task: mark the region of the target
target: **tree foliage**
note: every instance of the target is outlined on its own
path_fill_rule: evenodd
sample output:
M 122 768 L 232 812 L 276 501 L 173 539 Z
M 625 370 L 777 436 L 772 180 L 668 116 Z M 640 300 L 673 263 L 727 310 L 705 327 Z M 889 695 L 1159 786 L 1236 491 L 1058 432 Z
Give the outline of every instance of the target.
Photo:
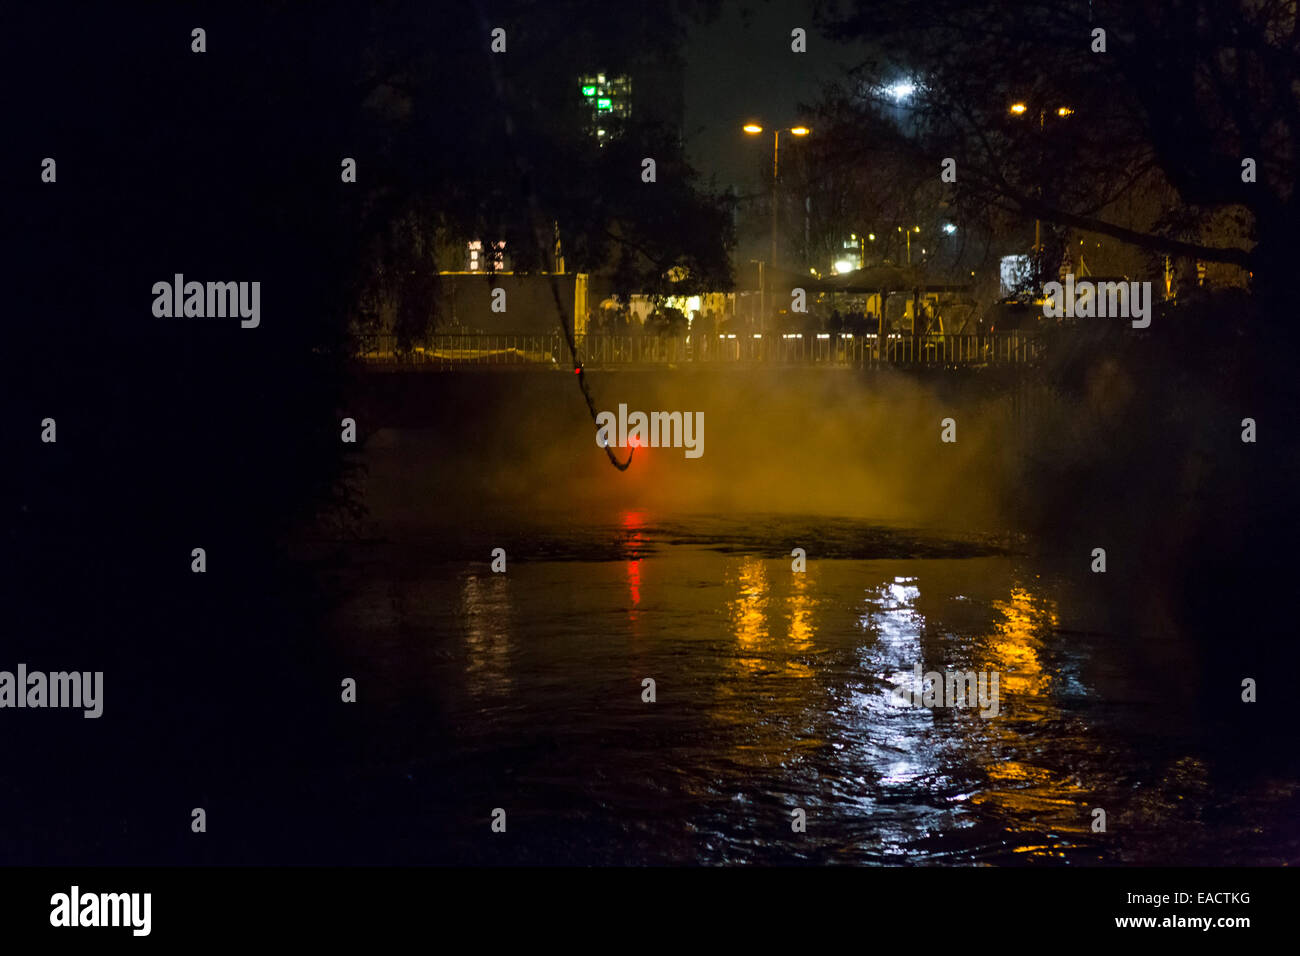
M 858 105 L 903 76 L 916 83 L 914 146 L 937 176 L 941 156 L 958 158 L 957 197 L 967 208 L 990 218 L 1001 212 L 1112 236 L 1156 251 L 1246 267 L 1264 284 L 1279 279 L 1291 245 L 1287 223 L 1293 219 L 1300 130 L 1300 26 L 1295 3 L 1266 0 L 1097 0 L 1093 2 L 992 4 L 981 0 L 933 0 L 924 4 L 861 5 L 846 13 L 836 5 L 824 5 L 823 18 L 834 35 L 870 41 L 877 51 L 855 74 Z M 1201 228 L 1211 216 L 1230 206 L 1248 210 L 1252 234 L 1234 240 Z M 1148 208 L 1134 216 L 1116 216 L 1117 203 L 1126 198 L 1144 200 Z M 1256 160 L 1259 181 L 1243 182 L 1242 159 Z M 1105 52 L 1094 52 L 1097 29 L 1105 30 Z M 1015 102 L 1027 106 L 1020 115 L 1009 111 Z

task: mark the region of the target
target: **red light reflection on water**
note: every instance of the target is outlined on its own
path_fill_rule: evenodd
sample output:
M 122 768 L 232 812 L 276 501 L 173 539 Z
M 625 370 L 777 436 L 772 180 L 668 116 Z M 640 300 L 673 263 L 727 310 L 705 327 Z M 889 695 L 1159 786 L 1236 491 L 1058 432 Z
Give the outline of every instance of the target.
M 640 570 L 640 546 L 642 542 L 641 530 L 645 523 L 644 515 L 639 512 L 630 511 L 623 513 L 621 523 L 627 533 L 626 542 L 628 553 L 633 556 L 627 561 L 627 574 L 631 607 L 629 615 L 634 622 L 637 616 L 636 610 L 640 602 L 641 577 Z

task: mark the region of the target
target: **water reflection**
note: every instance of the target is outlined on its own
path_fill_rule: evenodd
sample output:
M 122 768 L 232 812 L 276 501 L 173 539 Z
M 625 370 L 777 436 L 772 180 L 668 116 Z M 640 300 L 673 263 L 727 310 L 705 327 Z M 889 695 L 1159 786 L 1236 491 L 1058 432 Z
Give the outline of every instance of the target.
M 921 786 L 939 774 L 936 750 L 926 743 L 933 724 L 932 712 L 923 708 L 900 708 L 893 699 L 894 688 L 912 681 L 915 662 L 923 661 L 922 632 L 926 620 L 915 606 L 921 594 L 913 576 L 896 576 L 869 589 L 857 621 L 868 639 L 857 651 L 863 682 L 851 695 L 851 705 L 844 717 L 856 712 L 853 740 L 856 746 L 843 755 L 849 760 L 858 760 L 871 769 L 882 787 Z
M 461 589 L 461 610 L 466 658 L 465 679 L 466 689 L 473 695 L 504 695 L 511 690 L 513 683 L 511 671 L 511 608 L 508 576 L 504 574 L 491 574 L 486 577 L 467 575 Z
M 1046 671 L 1041 658 L 1041 650 L 1046 636 L 1051 635 L 1059 623 L 1055 604 L 1042 596 L 1036 596 L 1023 586 L 1013 587 L 1008 600 L 993 601 L 993 609 L 1000 617 L 983 649 L 991 667 L 1002 672 L 1001 686 L 1005 692 L 1022 698 L 1019 720 L 1043 720 L 1055 713 L 1051 695 L 1053 676 Z
M 741 559 L 738 571 L 728 574 L 728 587 L 737 593 L 728 601 L 728 612 L 737 647 L 736 666 L 753 674 L 765 671 L 767 663 L 763 655 L 768 643 L 767 604 L 768 580 L 764 562 L 756 557 L 748 556 Z
M 791 572 L 789 562 L 765 560 L 751 554 L 727 559 L 724 575 L 727 626 L 731 641 L 722 661 L 724 672 L 714 691 L 712 718 L 732 741 L 726 758 L 739 774 L 742 768 L 763 768 L 783 774 L 798 774 L 811 754 L 824 747 L 822 693 L 815 680 L 817 598 L 813 578 L 806 572 Z M 754 798 L 738 775 L 714 779 L 717 788 L 740 791 L 737 798 L 744 801 Z
M 1012 701 L 1007 720 L 991 722 L 987 730 L 989 746 L 997 753 L 1023 754 L 1022 759 L 991 759 L 985 768 L 990 785 L 971 799 L 973 804 L 995 815 L 1011 833 L 1023 835 L 1047 831 L 1051 838 L 1044 842 L 1026 842 L 1014 848 L 1014 854 L 1032 857 L 1063 857 L 1085 846 L 1092 820 L 1088 804 L 1089 790 L 1066 768 L 1047 766 L 1041 759 L 1043 748 L 1035 743 L 1037 725 L 1061 720 L 1061 705 L 1054 688 L 1062 681 L 1044 661 L 1045 644 L 1060 624 L 1056 603 L 1022 585 L 1013 587 L 1008 598 L 991 603 L 997 618 L 982 648 L 991 668 L 1001 671 L 1003 692 Z M 1080 737 L 1076 745 L 1095 752 L 1098 745 Z
M 688 538 L 639 512 L 627 512 L 606 528 L 583 531 L 569 557 L 512 563 L 510 574 L 429 575 L 446 584 L 402 583 L 399 608 L 429 610 L 417 629 L 371 609 L 382 589 L 364 588 L 346 620 L 367 619 L 367 639 L 400 647 L 401 634 L 454 633 L 462 652 L 431 658 L 435 699 L 471 703 L 447 732 L 477 761 L 478 780 L 496 781 L 502 765 L 528 781 L 537 814 L 561 817 L 580 806 L 587 821 L 608 821 L 608 853 L 619 862 L 801 861 L 999 863 L 1044 859 L 1160 861 L 1159 848 L 1178 848 L 1182 793 L 1210 772 L 1196 754 L 1179 754 L 1180 776 L 1114 731 L 1132 718 L 1085 680 L 1100 652 L 1079 635 L 1073 616 L 1062 628 L 1059 594 L 1013 557 L 906 554 L 820 559 L 797 573 L 779 548 L 755 546 L 750 522 L 708 548 L 710 524 L 697 521 Z M 925 671 L 991 671 L 999 673 L 999 713 L 985 718 L 978 707 L 901 707 L 891 693 L 911 681 L 917 664 Z M 1118 807 L 1117 792 L 1125 792 L 1126 830 L 1103 837 L 1091 833 L 1092 807 Z M 562 840 L 549 862 L 583 862 L 602 849 L 564 850 Z M 806 809 L 809 832 L 791 840 L 789 810 Z M 652 707 L 640 699 L 641 678 L 658 680 L 660 701 Z M 455 760 L 440 768 L 451 788 L 465 785 Z M 1123 647 L 1105 645 L 1107 668 L 1121 667 Z M 1164 842 L 1135 847 L 1137 823 Z M 1132 797 L 1132 781 L 1161 780 Z M 771 540 L 799 539 L 776 527 Z
M 817 603 L 812 591 L 813 586 L 810 572 L 792 573 L 791 582 L 791 593 L 787 601 L 789 649 L 793 655 L 805 655 L 813 651 L 814 619 Z M 785 665 L 789 676 L 804 679 L 813 678 L 816 673 L 812 664 L 792 655 Z
M 641 562 L 643 554 L 643 544 L 642 531 L 645 520 L 644 515 L 638 512 L 629 511 L 624 513 L 621 524 L 625 535 L 625 546 L 629 556 L 626 562 L 626 572 L 630 601 L 628 613 L 629 620 L 634 626 L 638 621 L 641 598 Z

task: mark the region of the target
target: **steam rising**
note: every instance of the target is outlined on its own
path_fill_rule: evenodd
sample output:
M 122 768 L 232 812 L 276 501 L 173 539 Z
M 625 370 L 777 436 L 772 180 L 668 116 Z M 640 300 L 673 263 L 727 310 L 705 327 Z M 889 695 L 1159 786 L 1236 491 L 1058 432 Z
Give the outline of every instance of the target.
M 703 412 L 709 435 L 706 455 L 692 460 L 669 448 L 640 448 L 629 471 L 611 470 L 582 402 L 575 402 L 570 376 L 552 372 L 413 376 L 366 413 L 400 428 L 381 428 L 366 448 L 369 506 L 379 524 L 438 523 L 457 508 L 488 508 L 532 515 L 566 513 L 587 519 L 610 520 L 629 508 L 658 513 L 817 514 L 970 527 L 993 520 L 1010 434 L 1009 402 L 972 387 L 943 388 L 898 373 L 789 369 L 704 372 L 692 370 L 591 372 L 591 383 L 598 407 Z M 940 421 L 947 416 L 957 421 L 957 442 L 940 442 Z

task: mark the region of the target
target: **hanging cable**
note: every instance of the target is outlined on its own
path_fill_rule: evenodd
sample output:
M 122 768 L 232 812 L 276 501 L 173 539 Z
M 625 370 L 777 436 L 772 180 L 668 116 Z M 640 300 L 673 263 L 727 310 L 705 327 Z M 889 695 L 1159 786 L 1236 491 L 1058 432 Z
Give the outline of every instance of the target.
M 529 212 L 533 236 L 537 247 L 537 262 L 546 262 L 546 245 L 542 238 L 544 223 L 536 193 L 532 184 L 531 171 L 522 151 L 516 147 L 514 122 L 506 104 L 504 85 L 495 56 L 489 50 L 488 57 L 494 92 L 504 120 L 506 135 L 519 170 Z M 560 326 L 565 338 L 579 385 L 594 425 L 598 425 L 598 415 L 582 363 L 578 356 L 574 331 L 565 320 L 564 309 L 554 271 L 549 274 L 549 283 Z M 607 441 L 602 447 L 612 465 L 620 471 L 627 471 L 636 448 L 630 448 L 627 460 L 621 463 Z M 475 4 L 485 39 L 492 34 L 481 2 Z

